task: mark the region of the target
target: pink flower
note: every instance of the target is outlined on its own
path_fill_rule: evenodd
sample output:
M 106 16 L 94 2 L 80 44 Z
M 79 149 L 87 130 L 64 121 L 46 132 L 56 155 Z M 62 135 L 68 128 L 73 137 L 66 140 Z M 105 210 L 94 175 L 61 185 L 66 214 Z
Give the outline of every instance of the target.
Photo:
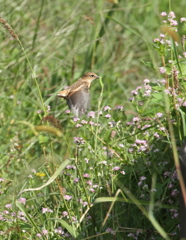
M 156 117 L 161 118 L 163 115 L 163 113 L 158 113 L 157 112 Z
M 26 198 L 20 198 L 18 201 L 24 205 L 26 204 Z
M 121 168 L 117 166 L 116 166 L 111 170 L 116 171 L 117 171 Z
M 94 118 L 95 118 L 95 112 L 94 111 L 90 111 L 87 115 L 87 117 Z
M 68 195 L 64 195 L 64 199 L 68 201 L 72 199 L 72 196 Z
M 172 11 L 167 15 L 171 18 L 176 18 L 175 13 Z
M 159 70 L 161 74 L 165 73 L 166 71 L 167 70 L 163 67 L 160 67 Z
M 104 109 L 104 111 L 107 111 L 112 109 L 108 106 L 105 106 Z
M 184 17 L 183 16 L 180 20 L 181 24 L 183 22 L 186 22 L 186 18 Z
M 48 230 L 44 229 L 45 230 L 42 230 L 43 235 L 48 235 Z
M 75 123 L 79 121 L 80 119 L 78 117 L 74 117 L 73 120 Z
M 67 211 L 63 211 L 62 214 L 64 217 L 67 216 L 68 216 L 68 212 Z
M 75 178 L 74 180 L 74 184 L 75 183 L 79 182 L 79 178 Z
M 143 82 L 146 84 L 151 82 L 149 81 L 151 80 L 146 79 L 145 78 Z
M 105 117 L 106 118 L 111 118 L 111 115 L 110 114 L 106 114 Z
M 83 176 L 85 177 L 83 178 L 90 178 L 90 175 L 87 173 L 86 172 Z
M 162 12 L 161 15 L 162 16 L 166 16 L 168 14 L 166 12 Z
M 4 206 L 8 209 L 11 209 L 12 208 L 12 204 L 7 204 Z

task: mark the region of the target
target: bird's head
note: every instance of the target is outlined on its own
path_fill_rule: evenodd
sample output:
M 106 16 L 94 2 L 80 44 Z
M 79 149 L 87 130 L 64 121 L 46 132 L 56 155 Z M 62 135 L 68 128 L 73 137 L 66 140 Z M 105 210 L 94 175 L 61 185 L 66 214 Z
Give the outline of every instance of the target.
M 91 82 L 96 79 L 101 77 L 92 72 L 87 72 L 89 73 L 85 73 L 82 77 L 84 79 Z

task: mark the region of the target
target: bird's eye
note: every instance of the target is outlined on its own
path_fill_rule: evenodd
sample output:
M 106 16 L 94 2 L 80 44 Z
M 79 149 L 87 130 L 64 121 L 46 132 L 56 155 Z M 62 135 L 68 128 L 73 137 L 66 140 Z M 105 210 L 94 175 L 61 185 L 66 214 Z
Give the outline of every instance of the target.
M 91 75 L 91 77 L 96 77 L 93 75 Z

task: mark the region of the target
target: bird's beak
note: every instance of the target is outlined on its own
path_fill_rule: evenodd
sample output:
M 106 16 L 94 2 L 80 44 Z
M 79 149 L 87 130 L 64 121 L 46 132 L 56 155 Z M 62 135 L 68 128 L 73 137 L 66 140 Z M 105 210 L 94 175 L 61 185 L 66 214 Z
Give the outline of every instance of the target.
M 102 76 L 97 76 L 96 79 L 101 77 Z

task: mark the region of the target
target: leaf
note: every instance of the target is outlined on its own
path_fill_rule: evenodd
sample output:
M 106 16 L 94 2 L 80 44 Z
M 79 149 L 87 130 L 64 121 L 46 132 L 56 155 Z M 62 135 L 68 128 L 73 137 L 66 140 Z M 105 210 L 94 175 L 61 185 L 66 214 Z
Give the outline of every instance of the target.
M 22 190 L 19 194 L 20 195 L 25 192 L 32 191 L 36 191 L 40 190 L 45 187 L 52 183 L 59 175 L 60 173 L 61 175 L 61 171 L 72 161 L 68 159 L 69 160 L 65 160 L 60 166 L 57 170 L 47 182 L 43 185 L 37 188 L 31 188 Z
M 78 235 L 73 226 L 70 225 L 65 221 L 61 219 L 51 218 L 46 220 L 57 220 L 57 222 L 60 222 L 63 228 L 67 229 L 69 233 L 70 233 L 72 237 L 77 238 Z

